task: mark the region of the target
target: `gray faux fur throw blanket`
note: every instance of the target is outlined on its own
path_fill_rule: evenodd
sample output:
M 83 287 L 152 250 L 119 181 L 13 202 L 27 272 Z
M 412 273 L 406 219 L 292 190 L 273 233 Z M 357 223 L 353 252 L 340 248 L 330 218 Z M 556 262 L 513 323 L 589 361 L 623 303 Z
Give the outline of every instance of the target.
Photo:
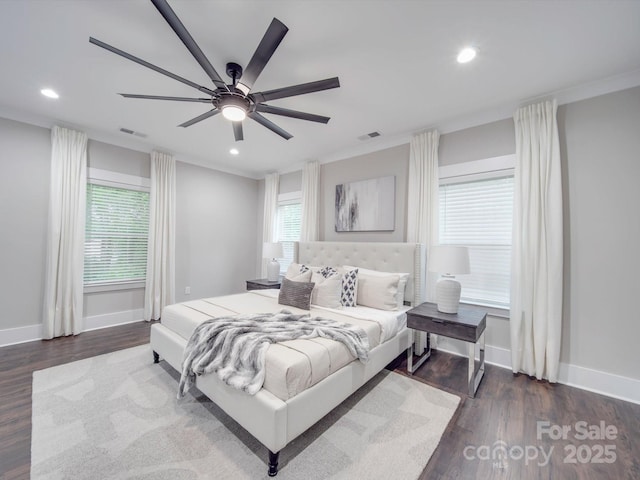
M 364 362 L 368 362 L 369 342 L 363 328 L 333 320 L 316 317 L 312 318 L 308 315 L 295 315 L 283 309 L 280 313 L 250 314 L 214 318 L 206 321 L 197 327 L 188 341 L 184 354 L 178 397 L 184 396 L 195 381 L 195 376 L 215 372 L 219 378 L 228 385 L 254 395 L 262 388 L 265 376 L 265 361 L 267 348 L 272 343 L 289 340 L 322 337 L 341 342 L 346 345 L 352 355 Z

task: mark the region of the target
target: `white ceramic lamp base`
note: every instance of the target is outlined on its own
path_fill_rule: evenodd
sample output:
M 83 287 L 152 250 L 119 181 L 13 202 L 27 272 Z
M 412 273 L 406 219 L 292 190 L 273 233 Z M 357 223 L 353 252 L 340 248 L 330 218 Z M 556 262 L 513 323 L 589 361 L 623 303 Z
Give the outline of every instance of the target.
M 267 265 L 267 280 L 271 282 L 275 282 L 279 280 L 280 270 L 280 266 L 276 259 L 272 259 Z
M 461 287 L 460 283 L 454 279 L 445 277 L 439 280 L 436 285 L 436 293 L 437 309 L 441 312 L 454 314 L 458 312 L 459 303 L 460 299 Z

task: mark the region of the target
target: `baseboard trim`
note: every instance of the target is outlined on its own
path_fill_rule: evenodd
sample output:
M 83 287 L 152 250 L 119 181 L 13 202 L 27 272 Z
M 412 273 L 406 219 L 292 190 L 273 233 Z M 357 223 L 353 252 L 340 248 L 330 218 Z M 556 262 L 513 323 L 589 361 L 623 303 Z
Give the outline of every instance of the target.
M 89 331 L 142 321 L 144 314 L 144 309 L 133 309 L 135 310 L 130 310 L 92 316 L 84 318 L 84 327 L 83 331 Z
M 565 363 L 560 363 L 558 378 L 558 383 L 633 403 L 640 404 L 640 380 L 600 371 Z M 485 352 L 485 359 L 486 363 L 511 370 L 511 353 L 509 349 L 486 345 Z M 467 348 L 465 343 L 439 336 L 438 341 L 438 350 L 460 356 L 467 357 Z
M 636 404 L 640 404 L 640 380 L 609 373 L 569 364 L 561 363 L 560 365 L 558 382 L 570 386 L 626 401 L 631 402 Z
M 144 313 L 143 309 L 130 310 L 86 317 L 84 319 L 84 327 L 83 331 L 89 331 L 142 321 Z M 43 339 L 43 328 L 41 324 L 0 330 L 0 347 L 35 341 Z
M 12 328 L 0 330 L 0 347 L 40 340 L 43 338 L 42 325 L 31 325 L 29 326 Z

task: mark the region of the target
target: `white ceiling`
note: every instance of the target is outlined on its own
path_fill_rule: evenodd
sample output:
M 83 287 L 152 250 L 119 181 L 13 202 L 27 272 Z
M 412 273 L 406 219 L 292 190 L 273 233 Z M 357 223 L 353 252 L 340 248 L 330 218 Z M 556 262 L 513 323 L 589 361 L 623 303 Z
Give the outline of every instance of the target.
M 241 154 L 235 158 L 227 152 L 235 144 L 231 125 L 219 115 L 184 129 L 177 125 L 208 110 L 206 104 L 124 99 L 117 92 L 175 96 L 203 96 L 197 91 L 89 43 L 89 35 L 209 88 L 211 82 L 149 0 L 0 0 L 0 115 L 49 126 L 55 122 L 82 128 L 95 138 L 147 151 L 158 148 L 175 153 L 180 159 L 258 178 L 268 171 L 284 171 L 311 159 L 324 159 L 359 149 L 364 142 L 356 138 L 374 130 L 383 133 L 379 140 L 367 140 L 374 146 L 393 138 L 505 106 L 510 108 L 528 99 L 640 70 L 640 1 L 265 1 L 169 0 L 171 6 L 224 79 L 226 62 L 233 61 L 245 66 L 274 16 L 290 27 L 288 33 L 255 85 L 256 92 L 339 75 L 342 88 L 269 102 L 275 105 L 332 117 L 328 125 L 265 115 L 295 136 L 288 142 L 253 121 L 245 120 L 245 140 L 237 144 Z M 468 44 L 479 48 L 477 60 L 462 66 L 454 61 L 458 50 Z M 59 92 L 60 100 L 49 100 L 38 93 L 46 86 Z M 142 140 L 119 132 L 121 126 L 148 135 Z

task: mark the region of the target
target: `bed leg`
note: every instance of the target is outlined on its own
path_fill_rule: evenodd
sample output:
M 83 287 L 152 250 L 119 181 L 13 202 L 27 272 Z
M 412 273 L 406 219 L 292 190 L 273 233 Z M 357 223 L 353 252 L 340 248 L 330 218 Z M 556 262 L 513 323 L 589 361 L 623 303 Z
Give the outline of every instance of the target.
M 276 476 L 278 472 L 278 468 L 279 452 L 274 453 L 269 450 L 269 464 L 268 475 L 271 477 Z
M 160 363 L 159 362 L 159 354 L 155 351 L 153 351 L 153 356 L 154 364 Z

